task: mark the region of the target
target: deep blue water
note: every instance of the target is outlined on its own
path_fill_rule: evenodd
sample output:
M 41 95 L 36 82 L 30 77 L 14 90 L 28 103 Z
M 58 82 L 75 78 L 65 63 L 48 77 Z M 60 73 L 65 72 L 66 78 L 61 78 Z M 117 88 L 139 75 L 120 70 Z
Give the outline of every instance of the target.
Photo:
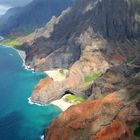
M 43 72 L 33 73 L 32 71 L 26 70 L 24 69 L 22 60 L 18 54 L 14 49 L 1 46 L 0 47 L 0 140 L 40 140 L 40 136 L 42 135 L 44 130 L 49 124 L 61 111 L 58 107 L 51 105 L 45 106 L 43 107 L 29 104 L 27 99 L 30 97 L 33 90 L 35 86 L 41 78 L 45 77 L 46 76 Z

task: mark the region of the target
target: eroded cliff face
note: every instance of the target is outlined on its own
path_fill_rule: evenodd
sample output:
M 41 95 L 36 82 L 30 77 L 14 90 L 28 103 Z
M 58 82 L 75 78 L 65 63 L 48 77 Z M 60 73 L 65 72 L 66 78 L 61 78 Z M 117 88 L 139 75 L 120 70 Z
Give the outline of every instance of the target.
M 58 68 L 62 67 L 65 68 L 69 68 L 73 63 L 79 59 L 82 52 L 85 47 L 91 43 L 93 38 L 96 38 L 101 36 L 109 40 L 123 40 L 127 38 L 132 38 L 134 33 L 135 20 L 134 15 L 134 11 L 128 1 L 123 0 L 100 0 L 102 1 L 96 0 L 77 0 L 73 6 L 73 7 L 67 9 L 57 18 L 53 17 L 49 23 L 45 27 L 38 30 L 32 35 L 33 39 L 31 45 L 25 45 L 27 57 L 26 58 L 26 64 L 31 66 L 38 70 L 44 70 L 54 68 Z M 88 36 L 82 36 L 85 32 L 86 30 Z M 92 31 L 92 37 L 88 38 L 91 34 Z
M 55 17 L 46 25 L 45 30 L 41 29 L 37 31 L 35 40 L 30 43 L 32 44 L 27 50 L 27 57 L 26 63 L 31 65 L 38 70 L 46 70 L 54 68 L 69 68 L 69 71 L 65 79 L 61 81 L 56 81 L 52 78 L 45 79 L 38 84 L 34 91 L 31 99 L 35 102 L 43 104 L 46 104 L 54 100 L 62 97 L 66 91 L 70 91 L 76 95 L 79 95 L 84 97 L 88 100 L 83 104 L 76 105 L 71 107 L 60 115 L 50 126 L 46 131 L 45 136 L 45 140 L 118 140 L 116 139 L 125 140 L 138 140 L 139 136 L 138 134 L 140 127 L 140 111 L 139 107 L 140 97 L 140 50 L 139 43 L 140 43 L 138 31 L 136 29 L 138 27 L 138 20 L 136 23 L 136 14 L 132 5 L 127 0 L 77 0 L 74 6 L 64 11 L 60 17 L 56 18 Z M 44 37 L 40 36 L 41 33 Z
M 46 131 L 45 136 L 45 140 L 105 140 L 139 140 L 140 136 L 139 133 L 140 125 L 140 106 L 139 108 L 140 102 L 140 61 L 139 52 L 136 48 L 130 49 L 127 53 L 134 56 L 139 55 L 131 62 L 125 61 L 126 49 L 123 56 L 123 50 L 120 51 L 120 47 L 118 47 L 115 53 L 112 49 L 112 57 L 111 61 L 108 56 L 108 62 L 113 63 L 102 75 L 100 78 L 91 83 L 88 94 L 84 92 L 89 98 L 85 103 L 73 106 L 64 112 L 55 120 L 52 123 Z M 86 64 L 88 63 L 86 60 Z M 82 67 L 83 69 L 86 67 Z
M 79 60 L 72 65 L 65 79 L 61 81 L 54 81 L 50 84 L 48 86 L 48 84 L 40 90 L 38 91 L 35 90 L 32 95 L 32 101 L 37 102 L 42 104 L 46 104 L 54 100 L 59 99 L 64 95 L 66 91 L 70 91 L 75 93 L 74 94 L 83 96 L 83 97 L 87 98 L 93 93 L 86 92 L 91 86 L 96 88 L 94 90 L 95 93 L 92 95 L 96 96 L 96 91 L 98 94 L 97 96 L 102 95 L 102 91 L 106 96 L 106 93 L 114 91 L 126 85 L 130 77 L 130 74 L 126 74 L 127 72 L 128 71 L 124 72 L 127 66 L 127 63 L 129 63 L 134 59 L 140 56 L 140 53 L 139 42 L 129 42 L 119 43 L 109 42 L 103 39 L 99 39 L 97 40 L 93 40 L 92 44 L 86 47 L 83 51 Z M 86 77 L 92 78 L 94 79 L 90 81 L 86 81 Z M 101 76 L 106 73 L 107 72 L 109 72 L 108 76 L 104 77 Z M 98 76 L 93 77 L 96 73 Z M 86 38 L 87 37 L 87 33 L 85 33 Z
M 88 46 L 85 50 L 79 61 L 76 62 L 71 68 L 68 77 L 64 81 L 56 82 L 52 82 L 52 84 L 46 85 L 45 90 L 46 91 L 34 93 L 32 94 L 45 104 L 49 100 L 53 100 L 59 98 L 64 94 L 67 89 L 74 93 L 88 98 L 86 102 L 82 104 L 76 105 L 71 107 L 60 115 L 56 120 L 54 120 L 45 133 L 45 140 L 98 140 L 139 140 L 140 118 L 140 111 L 139 107 L 140 97 L 140 52 L 139 43 L 133 44 L 129 42 L 115 44 L 97 40 L 93 46 Z M 85 76 L 92 75 L 95 70 L 101 73 L 100 77 L 93 81 L 85 84 Z M 37 93 L 40 94 L 36 96 Z
M 134 24 L 134 16 L 133 9 L 130 4 L 126 1 L 122 1 L 118 0 L 114 2 L 110 0 L 105 1 L 77 0 L 74 6 L 64 11 L 60 17 L 56 18 L 53 17 L 51 21 L 47 24 L 43 32 L 43 28 L 37 31 L 37 38 L 33 44 L 28 49 L 27 57 L 27 61 L 37 69 L 42 69 L 61 68 L 70 67 L 69 73 L 64 81 L 55 81 L 51 84 L 46 86 L 44 90 L 36 91 L 33 92 L 32 99 L 34 102 L 38 102 L 42 104 L 45 104 L 55 99 L 61 98 L 65 91 L 70 90 L 74 91 L 78 94 L 85 96 L 85 91 L 91 86 L 92 82 L 86 82 L 85 79 L 87 76 L 91 76 L 95 73 L 103 74 L 109 69 L 114 66 L 119 65 L 125 64 L 126 60 L 131 58 L 135 58 L 139 56 L 139 41 L 134 41 L 133 37 L 134 31 L 133 32 Z M 130 36 L 133 41 L 127 40 Z M 40 37 L 41 33 L 43 37 Z M 99 9 L 101 10 L 99 13 Z M 73 19 L 73 21 L 70 20 Z
M 119 140 L 117 139 L 124 140 L 137 140 L 139 139 L 138 134 L 134 135 L 135 131 L 139 128 L 140 118 L 140 112 L 139 108 L 140 96 L 139 97 L 140 91 L 139 86 L 138 86 L 132 85 L 134 86 L 125 87 L 108 95 L 103 98 L 102 98 L 95 100 L 91 100 L 87 101 L 83 104 L 78 105 L 70 107 L 67 111 L 63 112 L 49 127 L 46 131 L 45 138 L 45 140 Z

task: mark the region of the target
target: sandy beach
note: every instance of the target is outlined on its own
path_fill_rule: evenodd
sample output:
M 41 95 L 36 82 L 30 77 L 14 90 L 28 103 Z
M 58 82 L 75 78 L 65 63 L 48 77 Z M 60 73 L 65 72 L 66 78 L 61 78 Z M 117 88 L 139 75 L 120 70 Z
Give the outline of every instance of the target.
M 51 101 L 53 102 L 49 103 L 59 107 L 62 111 L 63 111 L 67 110 L 70 106 L 74 105 L 74 103 L 70 103 L 66 101 L 65 102 L 65 97 L 69 95 L 68 94 L 64 96 L 61 98 L 62 99 Z M 50 104 L 43 105 L 35 103 L 31 101 L 31 97 L 28 98 L 28 103 L 32 105 L 43 106 L 47 106 Z
M 68 72 L 68 70 L 66 69 L 62 69 L 64 70 L 61 69 L 57 69 L 55 70 L 45 71 L 45 72 L 49 77 L 53 78 L 54 81 L 64 81 L 62 80 L 66 79 Z M 63 71 L 61 74 L 61 70 Z
M 67 110 L 70 106 L 74 105 L 74 103 L 70 103 L 66 101 L 65 102 L 65 97 L 69 95 L 66 95 L 61 98 L 62 99 L 56 100 L 50 103 L 57 106 L 63 111 Z
M 17 51 L 19 54 L 23 61 L 25 61 L 26 55 L 25 51 L 21 50 L 19 50 L 13 47 L 13 46 L 1 45 L 3 46 L 11 48 Z
M 25 61 L 26 55 L 26 53 L 24 51 L 16 49 L 23 60 Z

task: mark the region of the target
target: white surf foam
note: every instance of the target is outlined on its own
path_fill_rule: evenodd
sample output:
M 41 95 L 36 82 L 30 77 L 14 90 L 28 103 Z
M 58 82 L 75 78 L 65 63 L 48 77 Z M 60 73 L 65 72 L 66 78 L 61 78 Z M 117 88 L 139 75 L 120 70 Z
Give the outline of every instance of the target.
M 4 46 L 6 48 L 10 48 L 15 50 L 18 54 L 22 60 L 23 63 L 22 66 L 25 70 L 28 70 L 33 72 L 36 71 L 32 68 L 30 67 L 32 66 L 28 66 L 25 64 L 25 60 L 18 50 L 12 47 L 13 46 L 9 46 L 1 45 Z
M 43 135 L 39 138 L 41 138 L 41 140 L 44 140 L 44 135 Z
M 28 103 L 32 105 L 43 106 L 48 106 L 52 104 L 41 105 L 43 104 L 41 104 L 32 102 L 31 97 L 28 98 Z
M 47 105 L 42 105 L 38 103 L 35 103 L 31 101 L 31 97 L 28 98 L 28 103 L 32 105 L 42 106 L 46 106 Z

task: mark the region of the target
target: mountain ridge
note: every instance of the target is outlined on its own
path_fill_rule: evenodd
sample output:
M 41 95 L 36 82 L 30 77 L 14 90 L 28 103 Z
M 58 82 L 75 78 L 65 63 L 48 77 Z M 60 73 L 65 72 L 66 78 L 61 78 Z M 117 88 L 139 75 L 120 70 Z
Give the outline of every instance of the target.
M 2 36 L 10 34 L 18 32 L 22 31 L 22 29 L 26 31 L 31 30 L 30 32 L 34 31 L 34 29 L 38 28 L 44 25 L 49 19 L 50 21 L 51 16 L 55 15 L 59 15 L 61 12 L 63 10 L 72 4 L 74 2 L 70 1 L 58 0 L 57 1 L 51 0 L 35 0 L 23 7 L 19 7 L 13 8 L 8 10 L 6 14 L 1 17 L 0 28 L 0 33 Z
M 32 67 L 36 70 L 47 70 L 67 68 L 68 72 L 65 79 L 58 81 L 50 77 L 41 80 L 35 88 L 32 94 L 31 100 L 36 103 L 47 104 L 54 100 L 59 99 L 67 93 L 71 93 L 76 96 L 81 96 L 86 99 L 85 103 L 73 105 L 56 118 L 45 131 L 45 140 L 78 140 L 76 139 L 85 140 L 111 140 L 115 139 L 126 140 L 139 140 L 140 118 L 140 62 L 140 45 L 139 47 L 140 39 L 140 22 L 137 17 L 139 17 L 140 13 L 136 10 L 135 6 L 130 3 L 132 1 L 120 0 L 77 0 L 71 8 L 67 9 L 58 17 L 53 17 L 49 23 L 43 28 L 36 30 L 32 37 L 31 41 L 24 44 L 27 56 L 26 59 L 26 64 Z
M 75 2 L 74 6 L 72 8 L 68 9 L 57 18 L 52 18 L 52 20 L 46 25 L 44 29 L 39 33 L 40 30 L 36 30 L 33 36 L 32 45 L 25 44 L 25 48 L 27 48 L 26 64 L 29 65 L 37 70 L 42 70 L 49 69 L 55 67 L 61 67 L 68 68 L 74 62 L 79 59 L 80 48 L 78 46 L 84 46 L 90 43 L 92 39 L 88 40 L 89 42 L 85 41 L 87 40 L 86 36 L 83 36 L 84 32 L 89 32 L 89 34 L 92 34 L 93 38 L 100 36 L 109 40 L 115 40 L 122 41 L 126 39 L 136 38 L 137 34 L 139 34 L 135 30 L 136 27 L 140 22 L 138 22 L 136 26 L 135 19 L 134 12 L 127 2 L 119 0 L 112 3 L 111 1 L 91 1 L 90 0 L 86 1 L 82 0 L 81 2 L 80 0 Z M 48 58 L 47 55 L 51 54 L 58 49 L 59 54 L 65 53 L 66 49 L 68 50 L 70 46 L 77 46 L 77 47 L 79 53 L 76 55 L 72 53 L 76 52 L 73 50 L 69 51 L 69 55 L 67 58 L 62 58 L 60 54 L 53 55 Z M 121 3 L 122 8 L 121 6 L 118 10 L 116 5 Z M 42 61 L 41 65 L 38 64 L 34 61 Z M 62 63 L 61 63 L 63 59 L 67 61 Z M 75 58 L 71 62 L 72 57 Z M 52 30 L 49 29 L 50 25 Z M 100 11 L 99 13 L 99 9 L 103 9 Z M 115 12 L 111 12 L 111 8 L 113 11 Z M 44 47 L 38 47 L 42 45 Z M 40 54 L 36 54 L 37 51 Z M 60 53 L 59 49 L 62 51 Z M 105 4 L 109 3 L 110 5 Z M 57 64 L 54 62 L 58 62 Z M 73 48 L 76 49 L 76 47 Z

